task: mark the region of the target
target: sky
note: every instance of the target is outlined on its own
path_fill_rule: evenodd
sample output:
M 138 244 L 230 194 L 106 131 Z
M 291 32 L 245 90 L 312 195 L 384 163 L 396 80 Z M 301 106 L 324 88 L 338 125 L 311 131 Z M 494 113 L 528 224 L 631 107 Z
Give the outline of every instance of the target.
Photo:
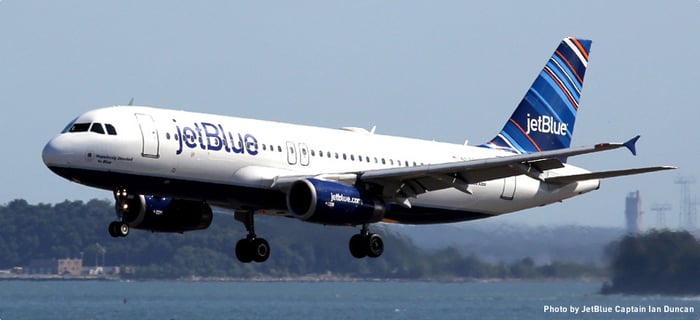
M 560 203 L 494 218 L 500 222 L 534 225 L 624 226 L 624 196 L 639 189 L 645 212 L 645 226 L 654 226 L 656 220 L 651 205 L 668 202 L 673 208 L 666 217 L 668 227 L 677 227 L 681 187 L 673 183 L 677 177 L 700 177 L 697 120 L 700 116 L 696 94 L 700 84 L 700 0 L 658 1 L 436 1 L 201 1 L 66 1 L 0 0 L 0 131 L 4 144 L 0 165 L 0 205 L 21 197 L 32 203 L 55 203 L 67 200 L 112 199 L 110 192 L 73 184 L 51 173 L 40 160 L 43 145 L 75 117 L 90 109 L 128 103 L 132 96 L 137 104 L 327 127 L 377 127 L 377 133 L 475 145 L 489 140 L 499 131 L 562 38 L 570 35 L 593 40 L 572 146 L 624 141 L 640 133 L 637 157 L 622 150 L 570 158 L 569 163 L 595 171 L 659 165 L 676 165 L 679 170 L 605 180 L 600 190 Z M 700 186 L 692 185 L 693 197 Z

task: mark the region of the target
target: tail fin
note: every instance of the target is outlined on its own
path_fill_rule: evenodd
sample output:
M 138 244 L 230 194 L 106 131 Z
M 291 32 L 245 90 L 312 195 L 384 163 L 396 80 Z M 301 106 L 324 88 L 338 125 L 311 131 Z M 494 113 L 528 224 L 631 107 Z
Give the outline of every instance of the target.
M 563 39 L 514 112 L 499 134 L 489 142 L 482 145 L 484 147 L 509 150 L 518 153 L 526 153 L 566 148 L 570 146 L 576 115 L 578 108 L 584 76 L 586 70 L 591 41 L 571 37 Z

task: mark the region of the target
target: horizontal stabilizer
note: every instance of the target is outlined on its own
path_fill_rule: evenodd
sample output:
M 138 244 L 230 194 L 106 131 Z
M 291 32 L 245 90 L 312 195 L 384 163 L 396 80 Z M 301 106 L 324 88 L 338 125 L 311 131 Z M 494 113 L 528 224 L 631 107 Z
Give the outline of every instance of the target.
M 583 174 L 545 178 L 545 183 L 566 184 L 581 181 L 596 179 L 600 179 L 631 175 L 653 172 L 657 171 L 677 169 L 676 167 L 670 166 L 660 166 L 656 167 L 651 167 L 631 169 L 589 173 Z

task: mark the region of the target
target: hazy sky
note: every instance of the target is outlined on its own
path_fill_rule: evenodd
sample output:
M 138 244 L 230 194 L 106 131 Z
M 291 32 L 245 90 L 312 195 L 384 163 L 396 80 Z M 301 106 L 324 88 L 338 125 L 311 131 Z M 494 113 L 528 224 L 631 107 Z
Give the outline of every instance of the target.
M 561 39 L 568 35 L 594 40 L 572 145 L 624 140 L 641 133 L 637 158 L 622 150 L 571 158 L 568 162 L 594 171 L 656 165 L 677 165 L 680 170 L 603 181 L 601 190 L 548 207 L 532 209 L 497 218 L 501 221 L 544 225 L 568 223 L 591 225 L 623 226 L 624 196 L 635 189 L 641 191 L 648 226 L 656 221 L 649 206 L 668 201 L 674 209 L 667 217 L 668 225 L 677 227 L 680 190 L 673 180 L 679 175 L 700 177 L 698 173 L 700 108 L 696 97 L 700 84 L 700 1 L 440 1 L 263 1 L 61 1 L 1 0 L 0 5 L 0 133 L 4 139 L 0 175 L 0 204 L 22 197 L 32 203 L 95 198 L 111 199 L 111 193 L 71 183 L 46 170 L 39 155 L 45 143 L 78 114 L 97 107 L 126 104 L 133 96 L 138 104 L 330 127 L 357 126 L 368 128 L 377 125 L 377 132 L 458 143 L 479 144 L 492 138 L 505 122 Z

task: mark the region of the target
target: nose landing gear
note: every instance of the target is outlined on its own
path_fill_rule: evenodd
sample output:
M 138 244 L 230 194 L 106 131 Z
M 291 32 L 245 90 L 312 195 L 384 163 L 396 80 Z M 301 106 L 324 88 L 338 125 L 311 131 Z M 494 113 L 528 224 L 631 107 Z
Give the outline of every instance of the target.
M 129 233 L 129 226 L 124 220 L 124 214 L 129 210 L 127 189 L 123 188 L 119 188 L 114 191 L 115 203 L 115 208 L 119 221 L 114 221 L 109 224 L 108 230 L 110 235 L 115 238 L 120 237 L 126 237 Z

